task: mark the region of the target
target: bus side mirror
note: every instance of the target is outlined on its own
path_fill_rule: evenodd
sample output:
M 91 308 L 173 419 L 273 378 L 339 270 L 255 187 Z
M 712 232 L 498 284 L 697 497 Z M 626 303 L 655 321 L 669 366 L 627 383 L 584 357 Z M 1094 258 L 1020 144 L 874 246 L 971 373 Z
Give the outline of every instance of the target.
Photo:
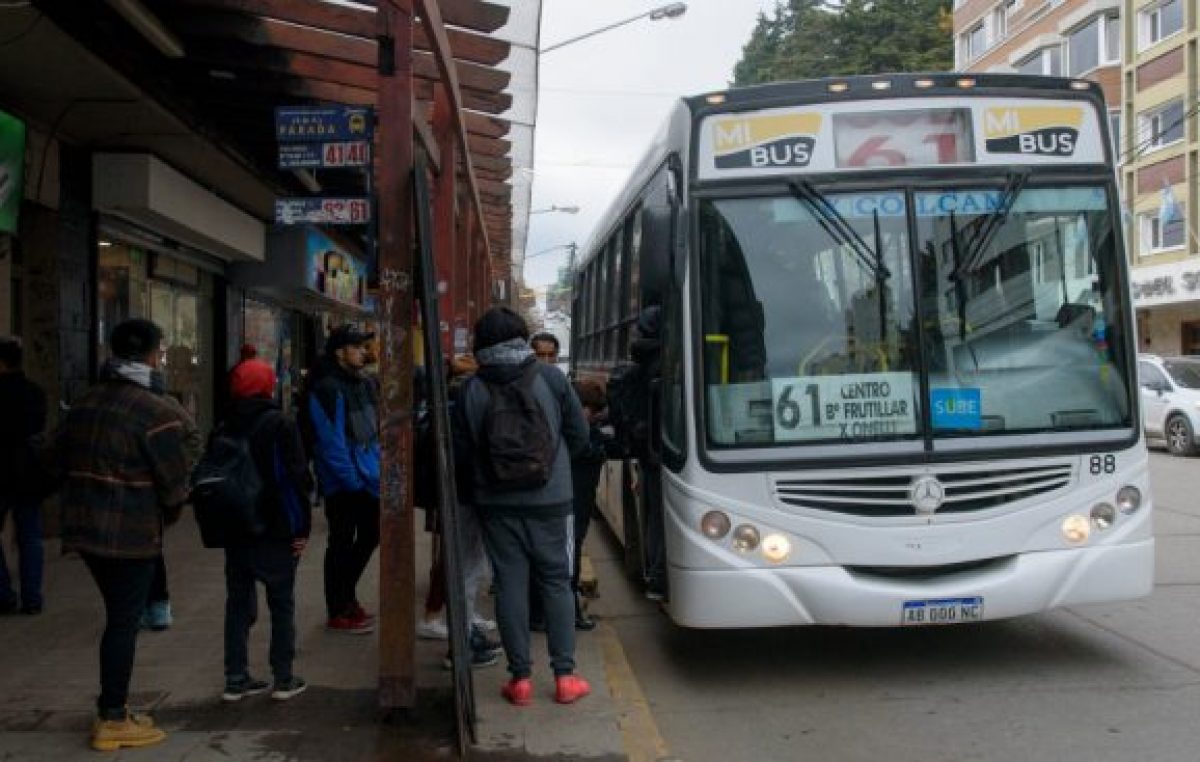
M 668 206 L 648 206 L 644 207 L 642 212 L 641 249 L 639 255 L 641 267 L 641 305 L 661 304 L 664 294 L 670 286 L 671 272 L 671 259 L 673 255 L 672 232 L 672 208 Z

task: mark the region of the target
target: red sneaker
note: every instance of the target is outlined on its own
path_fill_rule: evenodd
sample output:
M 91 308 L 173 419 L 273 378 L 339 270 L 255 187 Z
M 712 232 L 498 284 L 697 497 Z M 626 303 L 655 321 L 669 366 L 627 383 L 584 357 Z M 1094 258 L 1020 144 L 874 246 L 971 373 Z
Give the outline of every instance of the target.
M 530 678 L 513 678 L 503 686 L 501 692 L 503 697 L 513 704 L 519 706 L 527 706 L 531 704 L 533 699 L 533 685 Z
M 352 618 L 364 620 L 370 622 L 376 619 L 375 615 L 366 611 L 361 604 L 355 602 L 349 607 L 348 616 Z
M 365 635 L 374 631 L 374 625 L 366 620 L 348 616 L 332 617 L 327 622 L 327 628 L 331 631 L 352 634 Z
M 569 674 L 556 677 L 556 691 L 555 700 L 561 704 L 568 704 L 573 703 L 590 694 L 591 690 L 590 685 L 585 679 L 573 674 Z

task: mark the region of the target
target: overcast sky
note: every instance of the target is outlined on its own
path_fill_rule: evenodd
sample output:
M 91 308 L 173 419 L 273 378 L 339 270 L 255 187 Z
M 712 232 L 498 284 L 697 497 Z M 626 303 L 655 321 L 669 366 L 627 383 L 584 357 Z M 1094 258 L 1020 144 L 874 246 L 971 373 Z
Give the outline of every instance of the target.
M 655 21 L 644 19 L 545 54 L 541 59 L 532 210 L 572 205 L 581 207 L 579 214 L 545 213 L 531 216 L 525 276 L 528 285 L 537 287 L 552 282 L 567 257 L 566 250 L 542 251 L 574 241 L 582 245 L 665 118 L 675 98 L 725 88 L 759 12 L 772 10 L 776 0 L 688 0 L 688 12 L 681 18 Z M 667 0 L 543 0 L 541 48 L 666 4 Z

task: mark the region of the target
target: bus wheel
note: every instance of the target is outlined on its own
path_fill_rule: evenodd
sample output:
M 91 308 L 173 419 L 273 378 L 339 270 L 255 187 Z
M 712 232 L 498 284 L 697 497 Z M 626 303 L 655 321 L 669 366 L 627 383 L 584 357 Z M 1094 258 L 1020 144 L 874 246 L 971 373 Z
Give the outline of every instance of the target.
M 644 564 L 642 547 L 641 530 L 642 523 L 639 508 L 639 500 L 633 488 L 631 466 L 630 462 L 626 461 L 623 466 L 622 487 L 623 533 L 624 568 L 629 577 L 639 584 L 642 582 Z
M 1175 456 L 1189 456 L 1195 453 L 1194 431 L 1191 424 L 1185 415 L 1178 414 L 1171 417 L 1166 424 L 1166 438 L 1169 451 Z

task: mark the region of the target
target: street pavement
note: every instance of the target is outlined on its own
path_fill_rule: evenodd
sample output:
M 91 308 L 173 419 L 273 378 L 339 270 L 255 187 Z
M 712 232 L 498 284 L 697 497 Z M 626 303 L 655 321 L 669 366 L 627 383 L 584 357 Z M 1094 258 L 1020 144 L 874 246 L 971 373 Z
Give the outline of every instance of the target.
M 102 756 L 87 749 L 87 742 L 98 685 L 98 647 L 104 612 L 92 579 L 78 556 L 60 556 L 58 540 L 46 541 L 46 609 L 39 617 L 0 617 L 0 760 L 28 762 L 108 759 L 151 760 L 263 760 L 270 762 L 319 760 L 452 759 L 453 733 L 446 674 L 440 667 L 442 644 L 421 643 L 419 653 L 421 697 L 419 711 L 390 723 L 380 723 L 376 702 L 378 637 L 331 634 L 324 629 L 322 566 L 325 522 L 317 513 L 311 544 L 300 565 L 297 583 L 298 652 L 295 670 L 311 684 L 307 692 L 284 704 L 262 695 L 233 704 L 222 704 L 224 587 L 222 551 L 202 549 L 193 519 L 187 514 L 167 532 L 166 557 L 175 623 L 168 631 L 140 634 L 130 702 L 137 710 L 150 711 L 170 736 L 163 745 Z M 270 677 L 266 662 L 269 627 L 268 610 L 260 590 L 259 620 L 251 635 L 251 671 L 257 676 Z M 377 599 L 377 562 L 367 569 L 360 592 L 369 609 Z M 421 563 L 427 569 L 427 543 L 421 543 Z M 5 546 L 11 566 L 15 560 L 10 543 Z
M 916 630 L 825 628 L 719 631 L 686 630 L 673 625 L 652 604 L 638 598 L 622 576 L 612 546 L 592 546 L 602 595 L 593 608 L 617 633 L 650 711 L 661 757 L 697 762 L 740 760 L 826 760 L 832 762 L 941 762 L 1037 760 L 1104 762 L 1195 762 L 1200 756 L 1200 459 L 1179 459 L 1157 452 L 1150 457 L 1156 506 L 1157 566 L 1155 593 L 1144 600 L 1052 611 L 1046 614 L 980 625 Z

